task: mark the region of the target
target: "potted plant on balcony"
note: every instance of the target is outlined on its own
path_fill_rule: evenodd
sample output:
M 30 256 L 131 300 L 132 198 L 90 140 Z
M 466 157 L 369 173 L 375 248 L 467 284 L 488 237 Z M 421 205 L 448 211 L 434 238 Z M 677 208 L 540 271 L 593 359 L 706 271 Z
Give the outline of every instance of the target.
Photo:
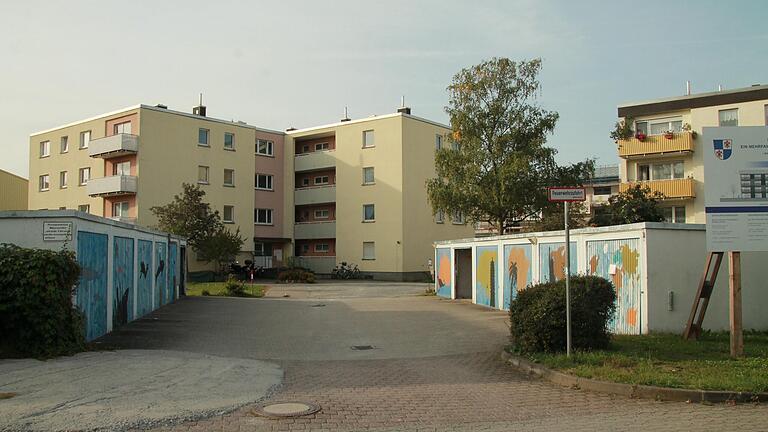
M 691 126 L 690 123 L 684 123 L 682 127 L 682 131 L 685 132 L 690 133 L 692 138 L 696 138 L 697 134 L 696 131 L 693 131 Z
M 670 140 L 674 138 L 674 131 L 670 129 L 670 130 L 665 131 L 663 135 L 665 138 Z
M 647 137 L 645 133 L 639 132 L 635 134 L 635 138 L 642 142 L 644 142 Z
M 632 130 L 632 126 L 634 123 L 633 119 L 628 117 L 628 118 L 618 121 L 615 124 L 614 130 L 610 131 L 610 137 L 617 143 L 622 140 L 627 140 L 633 137 L 634 131 Z

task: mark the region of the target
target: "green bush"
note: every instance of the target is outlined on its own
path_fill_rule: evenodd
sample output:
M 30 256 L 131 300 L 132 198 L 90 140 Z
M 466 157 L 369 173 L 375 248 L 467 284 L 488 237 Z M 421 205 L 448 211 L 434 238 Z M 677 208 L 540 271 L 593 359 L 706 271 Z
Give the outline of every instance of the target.
M 283 271 L 279 273 L 277 278 L 279 282 L 292 282 L 311 283 L 315 283 L 316 279 L 315 274 L 310 271 L 298 268 L 294 268 Z
M 202 289 L 201 295 L 204 296 L 209 296 L 211 295 L 209 291 L 204 289 L 203 291 Z
M 70 354 L 85 349 L 84 335 L 85 323 L 82 313 L 72 305 L 74 290 L 78 281 L 80 269 L 73 252 L 21 248 L 15 245 L 3 244 L 0 247 L 0 336 L 0 355 L 13 356 L 33 356 L 39 358 Z
M 224 287 L 226 295 L 232 297 L 244 297 L 248 295 L 245 290 L 244 284 L 240 281 L 233 275 L 229 275 L 225 283 Z
M 510 325 L 512 348 L 518 352 L 551 352 L 564 351 L 566 347 L 566 325 L 565 280 L 555 282 L 545 283 L 532 286 L 520 291 L 510 306 Z M 611 340 L 607 326 L 615 311 L 615 291 L 612 283 L 606 279 L 594 276 L 572 276 L 570 280 L 572 343 L 572 349 L 586 350 L 606 348 Z

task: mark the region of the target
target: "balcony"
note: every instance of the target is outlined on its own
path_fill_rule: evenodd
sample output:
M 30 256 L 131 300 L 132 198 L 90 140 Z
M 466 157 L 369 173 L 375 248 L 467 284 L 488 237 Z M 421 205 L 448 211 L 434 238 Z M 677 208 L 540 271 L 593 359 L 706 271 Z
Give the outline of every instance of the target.
M 661 192 L 667 199 L 682 199 L 695 198 L 695 189 L 694 180 L 690 178 L 683 179 L 659 180 L 622 183 L 619 185 L 620 192 L 624 192 L 636 184 L 647 185 L 653 191 Z
M 336 238 L 336 221 L 329 221 L 327 222 L 319 222 L 297 223 L 294 227 L 294 239 L 321 239 Z
M 317 170 L 327 168 L 334 168 L 336 164 L 335 153 L 334 149 L 327 151 L 319 151 L 295 155 L 294 160 L 294 167 L 295 171 L 306 171 Z
M 298 189 L 295 190 L 294 200 L 295 205 L 303 205 L 336 202 L 336 185 L 330 185 L 328 186 L 310 187 Z
M 139 138 L 137 135 L 125 134 L 117 134 L 112 136 L 91 140 L 89 146 L 89 156 L 106 159 L 111 158 L 134 154 L 138 152 L 138 142 Z
M 692 132 L 682 132 L 674 134 L 673 138 L 669 139 L 661 135 L 655 135 L 647 136 L 643 142 L 634 137 L 627 140 L 618 140 L 618 146 L 619 156 L 626 159 L 637 158 L 649 155 L 659 156 L 657 155 L 688 153 L 693 152 L 694 148 L 694 141 Z
M 112 219 L 112 220 L 135 225 L 136 223 L 137 218 L 133 217 L 124 217 L 117 216 L 109 218 Z
M 89 180 L 87 186 L 88 194 L 93 197 L 115 196 L 126 195 L 131 195 L 137 193 L 137 177 L 128 175 L 115 175 L 111 176 L 98 178 L 93 178 Z

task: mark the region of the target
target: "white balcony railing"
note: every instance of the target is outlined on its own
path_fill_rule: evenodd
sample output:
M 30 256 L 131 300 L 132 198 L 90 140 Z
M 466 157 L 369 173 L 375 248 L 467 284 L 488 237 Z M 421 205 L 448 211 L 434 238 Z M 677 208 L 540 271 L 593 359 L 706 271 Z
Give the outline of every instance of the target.
M 138 152 L 138 142 L 139 138 L 137 135 L 125 134 L 118 134 L 101 138 L 90 141 L 89 146 L 89 157 L 95 157 L 104 158 L 104 159 L 122 156 L 129 154 L 134 154 Z
M 329 221 L 327 222 L 320 222 L 298 223 L 294 225 L 294 237 L 297 239 L 327 239 L 336 237 L 336 221 Z
M 128 175 L 115 175 L 111 176 L 98 178 L 93 178 L 89 180 L 87 186 L 88 194 L 91 196 L 106 196 L 129 195 L 137 193 L 137 177 Z
M 330 185 L 328 186 L 321 186 L 296 189 L 294 197 L 294 205 L 303 205 L 336 202 L 336 185 Z

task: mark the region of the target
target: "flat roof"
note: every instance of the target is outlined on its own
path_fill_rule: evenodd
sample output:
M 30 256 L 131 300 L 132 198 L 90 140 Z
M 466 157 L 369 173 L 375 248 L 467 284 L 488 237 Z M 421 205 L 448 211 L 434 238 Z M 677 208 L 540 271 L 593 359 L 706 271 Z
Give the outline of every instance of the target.
M 430 124 L 443 128 L 450 129 L 450 127 L 441 123 L 424 118 L 404 113 L 397 112 L 383 115 L 375 115 L 364 118 L 357 119 L 346 121 L 340 121 L 333 123 L 288 131 L 286 131 L 286 135 L 291 135 L 304 133 L 322 129 L 339 127 L 352 124 L 356 124 L 365 122 L 391 118 L 400 116 Z
M 4 173 L 17 178 L 25 181 L 29 181 L 29 179 L 13 173 L 3 169 L 0 169 L 0 172 Z
M 620 104 L 617 108 L 619 117 L 634 117 L 664 112 L 695 108 L 723 105 L 768 99 L 768 85 L 753 85 L 753 86 L 728 90 L 701 93 Z

